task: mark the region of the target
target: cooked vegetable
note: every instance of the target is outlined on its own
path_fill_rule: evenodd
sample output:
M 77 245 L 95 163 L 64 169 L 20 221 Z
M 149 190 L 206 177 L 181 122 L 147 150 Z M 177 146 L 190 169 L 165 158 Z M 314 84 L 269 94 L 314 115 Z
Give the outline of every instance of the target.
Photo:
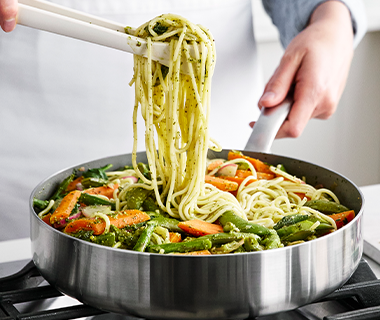
M 273 249 L 308 241 L 332 232 L 353 220 L 355 216 L 355 212 L 338 203 L 335 195 L 327 190 L 314 189 L 299 178 L 280 172 L 280 165 L 273 169 L 276 173 L 270 172 L 268 164 L 245 156 L 239 152 L 231 151 L 228 158 L 246 159 L 233 163 L 227 163 L 222 159 L 209 162 L 205 181 L 226 192 L 221 192 L 213 187 L 207 190 L 212 196 L 198 204 L 204 210 L 208 206 L 221 210 L 220 204 L 216 205 L 211 197 L 223 195 L 223 201 L 227 202 L 235 196 L 236 204 L 230 202 L 231 208 L 218 212 L 211 223 L 200 219 L 204 211 L 190 211 L 191 220 L 182 221 L 176 213 L 179 209 L 178 201 L 173 201 L 171 211 L 161 205 L 165 203 L 164 194 L 156 200 L 156 192 L 149 187 L 144 188 L 144 180 L 136 178 L 138 174 L 133 167 L 125 166 L 116 171 L 105 172 L 111 165 L 83 172 L 83 176 L 75 177 L 74 173 L 62 181 L 52 198 L 45 200 L 33 199 L 33 205 L 39 212 L 40 218 L 49 225 L 77 238 L 97 244 L 142 252 L 183 254 L 190 255 L 234 254 Z M 140 162 L 137 166 L 146 179 L 150 179 L 151 173 L 148 166 Z M 253 215 L 250 206 L 266 213 L 262 217 Z M 252 167 L 249 163 L 253 164 L 256 170 L 257 179 L 252 177 Z M 241 200 L 246 206 L 242 212 L 238 206 Z M 305 197 L 317 198 L 305 203 Z M 240 183 L 248 177 L 250 177 L 243 187 Z M 288 199 L 282 196 L 289 192 Z M 277 210 L 275 215 L 271 213 L 273 209 Z M 311 190 L 319 191 L 313 195 Z M 162 185 L 162 190 L 169 187 Z M 286 186 L 291 186 L 288 192 Z M 115 192 L 118 187 L 120 192 Z
M 257 172 L 260 172 L 272 174 L 274 173 L 270 170 L 270 166 L 267 164 L 258 159 L 255 159 L 248 156 L 243 155 L 241 152 L 237 151 L 230 151 L 228 154 L 228 160 L 238 159 L 240 158 L 244 159 L 248 161 L 253 165 Z
M 69 193 L 63 198 L 58 207 L 53 213 L 50 218 L 50 223 L 52 224 L 59 223 L 64 219 L 68 218 L 75 207 L 81 194 L 81 192 L 76 190 Z
M 346 211 L 349 211 L 349 209 L 343 205 L 337 203 L 332 201 L 324 200 L 320 199 L 318 200 L 312 200 L 305 203 L 305 207 L 306 206 L 319 211 L 325 214 L 332 215 L 330 214 L 338 213 Z
M 309 217 L 309 215 L 293 214 L 292 215 L 288 215 L 284 217 L 278 222 L 274 225 L 273 229 L 277 230 L 285 226 L 288 226 L 296 223 L 302 221 L 307 220 Z
M 81 230 L 92 230 L 95 235 L 100 235 L 105 231 L 106 227 L 106 222 L 101 218 L 81 218 L 68 223 L 64 230 L 65 233 L 75 233 Z M 126 210 L 114 217 L 110 216 L 109 219 L 110 224 L 120 229 L 125 227 L 149 220 L 151 218 L 147 214 L 138 210 Z
M 56 191 L 50 199 L 51 200 L 56 200 L 60 198 L 63 198 L 66 193 L 67 193 L 67 189 L 68 185 L 72 182 L 75 176 L 75 174 L 73 173 L 63 180 L 59 185 Z
M 89 169 L 82 174 L 83 178 L 81 182 L 82 185 L 86 188 L 94 187 L 98 187 L 104 185 L 108 183 L 108 177 L 105 171 L 111 168 L 113 164 L 108 164 L 100 168 L 97 168 Z
M 133 188 L 127 192 L 126 197 L 126 204 L 129 209 L 142 209 L 143 204 L 150 194 L 152 194 L 152 190 L 147 189 L 143 188 Z
M 348 211 L 342 212 L 330 215 L 330 219 L 331 217 L 335 222 L 338 229 L 342 227 L 351 221 L 355 218 L 355 214 L 354 210 L 350 210 Z
M 102 205 L 109 206 L 114 209 L 115 207 L 115 203 L 109 201 L 94 195 L 89 194 L 85 193 L 81 193 L 79 200 L 79 202 L 84 204 L 87 205 Z
M 277 230 L 277 233 L 281 240 L 281 241 L 290 242 L 302 240 L 304 240 L 308 237 L 312 235 L 315 231 L 310 228 L 314 225 L 314 222 L 309 220 L 304 220 L 299 222 L 298 222 L 288 226 L 285 226 Z
M 176 232 L 169 232 L 170 242 L 173 243 L 181 242 L 182 240 L 181 234 Z
M 253 233 L 261 236 L 266 235 L 270 233 L 270 230 L 262 225 L 251 223 L 238 216 L 232 211 L 226 211 L 226 212 L 222 214 L 219 218 L 219 222 L 224 226 L 225 225 L 229 222 L 233 223 L 241 232 Z
M 183 221 L 178 223 L 178 226 L 184 231 L 192 235 L 197 237 L 211 234 L 219 233 L 223 233 L 223 227 L 219 225 L 200 220 L 191 220 L 187 221 Z
M 83 176 L 80 176 L 76 178 L 67 185 L 66 191 L 69 192 L 71 191 L 76 190 L 78 185 L 81 184 L 82 180 L 83 180 Z
M 169 243 L 157 245 L 152 245 L 148 246 L 147 251 L 155 253 L 163 253 L 167 254 L 168 253 L 177 252 L 181 253 L 188 252 L 203 250 L 207 250 L 211 249 L 212 245 L 211 241 L 207 239 L 195 239 L 193 240 L 180 242 L 178 243 Z
M 114 191 L 120 186 L 116 183 L 112 184 L 110 184 L 99 187 L 91 188 L 84 190 L 83 193 L 93 195 L 99 195 L 104 196 L 110 199 L 114 198 L 113 197 L 113 195 Z
M 235 182 L 224 179 L 217 177 L 206 175 L 205 178 L 205 182 L 211 184 L 217 188 L 222 191 L 234 191 L 238 189 L 238 184 Z
M 167 228 L 169 231 L 176 232 L 183 232 L 183 230 L 179 225 L 180 221 L 176 219 L 164 217 L 163 216 L 159 216 L 152 219 L 152 220 L 156 221 L 159 226 Z
M 149 221 L 146 225 L 146 226 L 139 238 L 136 244 L 133 249 L 135 251 L 137 251 L 144 252 L 146 248 L 150 241 L 152 235 L 157 225 L 157 222 L 155 221 Z

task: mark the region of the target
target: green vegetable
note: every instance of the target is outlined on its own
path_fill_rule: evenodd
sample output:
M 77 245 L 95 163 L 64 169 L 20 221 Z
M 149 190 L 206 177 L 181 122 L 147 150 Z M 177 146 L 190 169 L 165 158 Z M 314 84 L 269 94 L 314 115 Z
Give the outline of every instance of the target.
M 156 200 L 149 196 L 143 201 L 142 206 L 142 210 L 146 212 L 147 211 L 151 211 L 153 212 L 160 209 L 156 202 Z
M 301 221 L 289 226 L 285 226 L 278 230 L 277 231 L 278 236 L 280 237 L 281 241 L 286 242 L 290 242 L 302 240 L 306 240 L 309 236 L 313 235 L 314 231 L 314 230 L 309 229 L 316 223 L 310 220 L 303 220 L 305 221 Z
M 214 247 L 211 249 L 211 253 L 216 254 L 226 254 L 234 252 L 240 248 L 244 243 L 244 241 L 243 239 L 239 241 L 233 241 L 225 244 L 219 247 Z
M 89 169 L 85 172 L 83 174 L 83 179 L 81 183 L 85 188 L 96 187 L 102 186 L 108 183 L 108 177 L 105 172 L 107 170 L 111 168 L 113 164 L 109 164 L 105 166 L 100 168 Z
M 118 242 L 122 243 L 123 247 L 127 249 L 132 249 L 136 244 L 143 230 L 141 227 L 136 230 L 132 229 L 120 229 L 112 225 L 110 227 L 110 231 L 114 233 L 116 237 L 115 241 Z
M 48 206 L 49 202 L 49 200 L 40 200 L 36 198 L 33 198 L 33 207 L 43 210 L 44 209 Z
M 146 248 L 150 241 L 152 235 L 157 225 L 157 222 L 155 221 L 148 221 L 145 228 L 141 234 L 136 244 L 133 249 L 133 250 L 137 251 L 144 252 Z
M 277 230 L 285 226 L 288 226 L 296 223 L 302 221 L 307 220 L 309 217 L 309 215 L 293 214 L 285 216 L 279 221 L 274 225 L 273 229 Z
M 141 210 L 144 202 L 147 198 L 152 192 L 152 190 L 150 190 L 142 188 L 131 188 L 126 194 L 126 204 L 128 209 L 136 209 Z
M 75 176 L 75 175 L 73 172 L 72 174 L 62 181 L 59 185 L 56 191 L 50 199 L 51 200 L 56 200 L 60 198 L 63 198 L 67 191 L 66 191 L 69 184 L 74 180 Z
M 197 238 L 200 239 L 207 239 L 211 241 L 213 246 L 215 246 L 223 244 L 234 241 L 239 241 L 239 240 L 252 237 L 253 238 L 257 241 L 261 238 L 255 234 L 251 233 L 231 232 L 229 233 L 219 233 L 207 235 Z
M 140 171 L 144 176 L 146 178 L 149 180 L 151 180 L 151 174 L 148 164 L 142 163 L 138 163 L 138 165 L 137 166 Z
M 245 250 L 249 252 L 252 251 L 260 251 L 264 249 L 262 245 L 260 245 L 257 238 L 255 237 L 245 237 L 244 240 L 244 246 Z
M 168 30 L 168 26 L 165 26 L 159 22 L 157 22 L 153 28 L 153 31 L 157 33 L 158 35 L 162 35 L 163 34 Z
M 115 233 L 111 232 L 108 232 L 108 233 L 97 236 L 92 236 L 91 239 L 94 243 L 102 245 L 111 247 L 115 245 L 115 237 L 116 239 Z
M 321 212 L 325 214 L 329 215 L 342 212 L 349 211 L 349 209 L 343 205 L 337 203 L 332 201 L 322 200 L 310 200 L 312 201 L 308 201 L 303 205 L 311 208 Z
M 173 218 L 161 217 L 156 217 L 151 220 L 157 222 L 157 225 L 168 229 L 170 231 L 174 232 L 183 233 L 183 231 L 178 225 L 178 224 L 180 221 Z
M 90 194 L 84 193 L 82 193 L 79 198 L 78 202 L 81 203 L 88 205 L 100 205 L 111 206 L 111 209 L 115 210 L 115 204 L 112 202 L 96 196 Z
M 240 231 L 240 232 L 247 233 L 253 233 L 262 236 L 266 235 L 270 233 L 269 229 L 263 226 L 257 224 L 251 223 L 238 216 L 232 211 L 225 211 L 227 212 L 223 213 L 221 217 L 219 217 L 219 222 L 224 226 L 229 222 L 233 223 Z
M 264 246 L 265 250 L 268 250 L 283 247 L 283 245 L 281 242 L 281 240 L 278 234 L 275 230 L 270 230 L 270 233 L 262 240 L 260 244 L 263 246 Z
M 208 239 L 202 239 L 198 238 L 193 240 L 186 241 L 175 243 L 169 243 L 157 245 L 152 245 L 148 246 L 147 250 L 148 252 L 159 253 L 172 253 L 174 252 L 183 253 L 195 251 L 206 250 L 211 249 L 212 245 L 212 242 Z

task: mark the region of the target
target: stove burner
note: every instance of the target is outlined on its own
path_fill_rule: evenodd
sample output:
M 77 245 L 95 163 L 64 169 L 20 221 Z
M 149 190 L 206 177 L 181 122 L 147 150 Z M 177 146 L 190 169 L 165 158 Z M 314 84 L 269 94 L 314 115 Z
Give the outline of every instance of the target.
M 91 319 L 110 319 L 111 315 L 96 308 L 87 305 L 81 304 L 48 310 L 20 312 L 15 306 L 20 303 L 44 301 L 47 299 L 55 298 L 64 296 L 53 287 L 47 284 L 32 261 L 31 261 L 20 271 L 12 275 L 0 279 L 0 320 L 39 320 L 45 319 L 52 320 L 75 319 L 86 317 L 95 317 Z M 356 271 L 346 284 L 320 301 L 298 309 L 274 315 L 259 317 L 255 320 L 284 319 L 301 319 L 299 320 L 316 319 L 315 315 L 312 310 L 324 311 L 327 307 L 322 305 L 340 304 L 340 308 L 333 307 L 334 311 L 341 310 L 334 314 L 322 315 L 320 319 L 327 320 L 365 320 L 380 319 L 380 283 L 366 261 L 362 259 Z M 132 317 L 127 319 L 138 319 Z

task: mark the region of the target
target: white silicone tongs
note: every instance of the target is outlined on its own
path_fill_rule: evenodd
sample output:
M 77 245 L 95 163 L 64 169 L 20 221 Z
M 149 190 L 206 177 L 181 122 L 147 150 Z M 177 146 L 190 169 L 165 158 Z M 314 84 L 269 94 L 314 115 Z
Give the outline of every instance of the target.
M 147 48 L 146 41 L 141 38 L 132 36 L 134 29 L 128 28 L 129 34 L 125 33 L 125 26 L 117 23 L 62 6 L 41 0 L 19 0 L 19 9 L 17 21 L 18 24 L 42 30 L 77 39 L 124 51 L 141 56 L 147 57 Z M 152 46 L 152 59 L 168 66 L 170 57 L 170 49 L 168 43 L 158 42 L 154 42 Z
M 262 108 L 260 115 L 258 119 L 253 128 L 252 132 L 248 141 L 245 147 L 245 150 L 259 152 L 270 153 L 271 147 L 274 140 L 278 131 L 283 123 L 287 117 L 290 111 L 293 101 L 292 95 L 289 95 L 280 104 L 274 107 L 268 108 Z

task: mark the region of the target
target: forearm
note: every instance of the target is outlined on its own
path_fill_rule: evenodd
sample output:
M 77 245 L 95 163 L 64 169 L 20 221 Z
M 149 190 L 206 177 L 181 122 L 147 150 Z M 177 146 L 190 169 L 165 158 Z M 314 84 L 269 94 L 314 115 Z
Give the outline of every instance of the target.
M 342 32 L 353 37 L 354 35 L 354 31 L 352 25 L 351 15 L 349 9 L 345 4 L 340 1 L 334 0 L 330 0 L 323 3 L 316 7 L 311 16 L 309 21 L 309 25 L 314 24 L 323 23 L 325 28 L 327 27 L 331 27 L 331 31 L 338 32 Z

